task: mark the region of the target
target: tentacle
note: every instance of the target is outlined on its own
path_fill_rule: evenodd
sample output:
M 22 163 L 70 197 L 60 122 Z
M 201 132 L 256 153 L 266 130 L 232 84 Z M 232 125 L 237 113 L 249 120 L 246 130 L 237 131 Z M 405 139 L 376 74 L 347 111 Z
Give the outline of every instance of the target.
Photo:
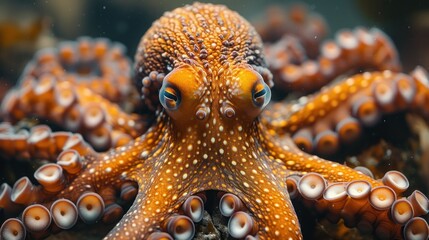
M 134 114 L 128 114 L 121 110 L 117 105 L 112 103 L 84 86 L 75 86 L 70 81 L 57 79 L 51 75 L 44 75 L 37 81 L 30 79 L 22 84 L 20 90 L 10 91 L 2 105 L 2 112 L 9 121 L 15 122 L 25 117 L 36 116 L 62 126 L 67 130 L 82 133 L 87 140 L 93 145 L 96 150 L 105 150 L 113 146 L 117 146 L 125 143 L 131 139 L 140 135 L 146 130 L 147 124 L 142 118 Z
M 218 165 L 206 166 L 206 162 L 184 156 L 182 159 L 183 152 L 178 153 L 169 151 L 169 146 L 164 151 L 169 155 L 150 156 L 145 163 L 152 167 L 149 173 L 143 174 L 137 168 L 131 171 L 129 177 L 139 183 L 139 190 L 137 200 L 125 215 L 122 221 L 111 231 L 107 237 L 109 239 L 131 238 L 137 236 L 145 238 L 154 232 L 166 232 L 172 236 L 176 234 L 169 225 L 179 221 L 174 214 L 185 214 L 195 221 L 198 221 L 201 211 L 197 214 L 189 213 L 190 197 L 196 193 L 210 189 L 214 189 L 236 194 L 236 198 L 227 194 L 220 202 L 224 212 L 230 212 L 230 234 L 241 234 L 269 238 L 280 238 L 284 236 L 296 236 L 297 239 L 301 238 L 299 225 L 291 203 L 287 194 L 286 184 L 281 182 L 272 172 L 279 170 L 270 168 L 262 162 L 269 159 L 258 150 L 253 151 L 253 155 L 240 154 L 241 160 L 226 162 L 221 169 Z M 243 207 L 231 206 L 235 204 L 245 206 L 250 210 L 245 213 L 234 216 L 234 212 L 245 209 Z M 191 166 L 198 171 L 189 171 L 185 168 L 177 168 L 177 163 L 181 166 Z M 196 199 L 196 210 L 201 209 L 201 200 Z M 189 219 L 180 217 L 187 226 L 191 226 Z M 120 235 L 121 232 L 129 232 L 128 236 Z M 191 185 L 195 186 L 191 190 L 185 187 Z M 255 182 L 249 181 L 249 177 L 254 178 Z M 279 221 L 275 219 L 285 219 L 288 221 Z M 139 228 L 132 228 L 133 225 L 140 226 Z M 185 228 L 192 232 L 192 227 Z M 251 162 L 245 158 L 252 158 Z M 264 226 L 256 229 L 256 226 Z M 253 226 L 248 228 L 243 226 Z M 160 162 L 164 164 L 155 164 Z
M 428 225 L 426 221 L 417 216 L 428 214 L 427 209 L 418 213 L 414 211 L 413 203 L 405 198 L 398 198 L 393 189 L 387 186 L 382 186 L 372 187 L 369 181 L 361 180 L 356 180 L 348 182 L 327 183 L 323 177 L 314 173 L 309 173 L 302 176 L 296 187 L 300 195 L 294 194 L 295 199 L 298 196 L 302 197 L 307 206 L 313 206 L 319 214 L 325 217 L 332 222 L 336 223 L 342 218 L 347 227 L 356 227 L 363 232 L 374 232 L 377 237 L 384 239 L 402 238 L 403 235 L 405 239 L 414 239 L 411 235 L 421 236 L 423 240 L 429 236 L 427 231 Z M 423 206 L 425 208 L 429 206 L 429 202 L 426 197 L 423 198 L 420 192 L 414 192 L 412 196 L 418 194 L 420 199 L 417 208 Z
M 390 39 L 379 30 L 375 29 L 367 30 L 363 28 L 358 28 L 353 31 L 348 30 L 344 30 L 338 33 L 335 41 L 326 41 L 321 47 L 321 55 L 315 60 L 311 59 L 300 62 L 285 62 L 285 60 L 276 60 L 284 63 L 281 67 L 277 64 L 270 67 L 273 72 L 276 86 L 280 87 L 288 91 L 309 92 L 316 91 L 334 79 L 342 74 L 352 71 L 356 72 L 363 69 L 376 70 L 386 70 L 399 71 L 400 67 L 397 52 Z M 282 55 L 280 51 L 285 51 L 278 45 L 275 49 L 267 52 L 268 59 L 275 59 Z M 278 44 L 285 44 L 285 42 L 279 42 Z
M 0 198 L 0 208 L 7 208 L 2 217 L 10 218 L 17 215 L 27 207 L 27 212 L 30 220 L 23 221 L 25 230 L 38 235 L 46 234 L 44 229 L 49 227 L 52 222 L 38 222 L 34 227 L 31 219 L 42 220 L 42 214 L 49 213 L 49 219 L 53 218 L 55 224 L 61 229 L 71 228 L 76 222 L 78 215 L 83 222 L 90 224 L 100 221 L 107 223 L 118 220 L 122 216 L 123 212 L 121 204 L 128 204 L 134 199 L 136 192 L 135 185 L 127 179 L 128 170 L 134 167 L 138 168 L 143 176 L 149 176 L 146 171 L 149 171 L 148 165 L 143 166 L 146 159 L 150 156 L 158 156 L 165 125 L 160 123 L 134 142 L 120 148 L 115 151 L 105 153 L 85 152 L 78 148 L 74 151 L 72 143 L 64 139 L 60 142 L 50 141 L 50 146 L 59 146 L 62 152 L 56 153 L 56 164 L 50 163 L 42 165 L 35 173 L 35 178 L 39 184 L 34 184 L 26 177 L 19 179 L 12 188 L 6 184 L 1 185 Z M 31 138 L 42 141 L 51 140 L 50 129 L 44 126 L 38 126 L 42 131 Z M 197 209 L 193 202 L 190 213 L 197 215 Z M 164 122 L 166 117 L 159 117 L 159 122 Z M 3 228 L 8 229 L 12 223 L 7 223 Z M 131 151 L 133 155 L 123 154 Z M 30 159 L 34 156 L 28 153 Z M 121 199 L 116 199 L 119 194 Z M 86 155 L 80 155 L 79 151 Z M 33 212 L 40 214 L 34 215 Z
M 29 132 L 25 130 L 19 130 L 16 134 L 12 128 L 8 133 L 0 133 L 0 152 L 4 158 L 15 159 L 38 160 L 47 160 L 53 162 L 60 159 L 66 160 L 67 158 L 59 157 L 62 152 L 68 150 L 67 152 L 74 150 L 76 156 L 91 155 L 97 155 L 93 149 L 89 144 L 85 142 L 80 134 L 75 134 L 64 132 L 53 132 L 47 125 L 39 125 L 31 128 Z M 68 163 L 78 169 L 79 162 L 74 163 Z M 76 161 L 79 157 L 77 158 L 71 161 Z
M 320 42 L 324 39 L 328 32 L 328 27 L 323 17 L 315 12 L 309 10 L 307 6 L 303 4 L 293 4 L 288 9 L 284 9 L 278 6 L 268 8 L 266 12 L 265 22 L 255 23 L 255 27 L 262 38 L 264 42 L 273 42 L 278 40 L 285 35 L 296 36 L 303 44 L 309 55 L 313 57 L 317 55 Z
M 284 176 L 292 197 L 301 196 L 307 205 L 312 206 L 321 214 L 326 215 L 329 220 L 336 222 L 342 217 L 348 227 L 357 227 L 362 231 L 374 232 L 378 237 L 399 238 L 408 231 L 405 226 L 409 223 L 414 222 L 412 218 L 427 214 L 429 207 L 429 200 L 419 192 L 414 193 L 406 200 L 398 197 L 409 187 L 408 179 L 402 174 L 396 171 L 389 172 L 379 181 L 365 175 L 361 172 L 340 164 L 324 160 L 316 156 L 311 156 L 301 152 L 292 143 L 282 147 L 268 139 L 267 148 L 272 156 L 283 161 L 289 170 L 294 171 L 298 179 L 292 176 Z M 425 234 L 424 230 L 419 230 L 421 234 Z M 420 209 L 416 213 L 415 209 Z M 417 221 L 416 225 L 421 224 Z
M 398 73 L 393 73 L 389 71 L 359 74 L 354 76 L 339 84 L 325 90 L 301 104 L 295 105 L 289 108 L 296 111 L 286 114 L 267 112 L 262 121 L 277 134 L 290 133 L 298 146 L 309 152 L 316 152 L 323 155 L 328 155 L 336 152 L 342 144 L 349 144 L 357 140 L 364 128 L 374 125 L 384 115 L 407 110 L 417 112 L 426 117 L 428 116 L 428 108 L 425 100 L 428 93 L 428 80 L 426 72 L 422 68 L 418 68 L 409 75 Z M 267 122 L 273 118 L 278 118 L 271 124 Z M 278 108 L 274 106 L 273 110 Z
M 31 62 L 27 65 L 21 79 L 26 79 L 30 77 L 37 79 L 46 74 L 53 75 L 59 78 L 64 78 L 76 85 L 88 88 L 107 99 L 114 102 L 123 104 L 127 101 L 132 101 L 132 96 L 136 97 L 136 93 L 132 87 L 130 73 L 130 61 L 126 56 L 126 49 L 122 44 L 116 43 L 112 43 L 107 39 L 102 38 L 94 39 L 87 37 L 82 37 L 75 41 L 61 42 L 57 48 L 53 49 L 44 49 L 39 51 Z
M 142 176 L 147 176 L 151 168 L 146 159 L 155 157 L 160 154 L 165 141 L 162 137 L 166 127 L 164 124 L 165 116 L 161 114 L 158 119 L 158 124 L 150 129 L 143 135 L 132 142 L 124 146 L 118 148 L 114 151 L 103 153 L 96 156 L 97 161 L 89 161 L 78 175 L 85 177 L 79 177 L 58 194 L 60 196 L 69 199 L 75 202 L 83 194 L 88 191 L 94 191 L 101 195 L 103 200 L 107 207 L 116 202 L 116 192 L 120 195 L 121 199 L 128 202 L 134 198 L 136 193 L 136 189 L 133 183 L 128 180 L 133 168 L 140 168 Z M 65 161 L 59 165 L 66 166 L 67 158 L 72 163 L 76 157 L 71 151 L 63 154 Z M 111 186 L 112 189 L 107 188 L 104 186 Z M 74 171 L 70 167 L 68 171 Z M 131 155 L 126 153 L 132 153 Z

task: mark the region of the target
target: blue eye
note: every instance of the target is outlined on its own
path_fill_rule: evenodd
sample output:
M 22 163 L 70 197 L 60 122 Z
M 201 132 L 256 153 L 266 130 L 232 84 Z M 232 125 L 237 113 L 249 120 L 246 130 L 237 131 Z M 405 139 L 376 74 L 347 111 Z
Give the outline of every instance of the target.
M 160 94 L 160 101 L 163 106 L 167 109 L 171 110 L 175 110 L 179 106 L 180 100 L 180 95 L 178 91 L 171 87 L 165 87 L 161 89 Z
M 262 83 L 257 83 L 259 84 L 256 84 L 252 92 L 253 92 L 253 101 L 256 106 L 260 107 L 264 107 L 270 100 L 271 96 L 271 92 L 267 85 Z

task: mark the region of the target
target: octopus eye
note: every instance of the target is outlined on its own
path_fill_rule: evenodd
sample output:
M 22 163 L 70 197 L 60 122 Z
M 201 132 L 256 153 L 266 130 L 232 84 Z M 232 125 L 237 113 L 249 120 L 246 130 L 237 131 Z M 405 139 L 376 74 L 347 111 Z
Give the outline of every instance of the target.
M 177 109 L 178 105 L 179 107 L 180 100 L 180 96 L 178 92 L 178 91 L 171 87 L 166 87 L 160 91 L 160 100 L 163 106 L 168 109 L 173 110 Z
M 261 83 L 257 83 L 254 88 L 253 91 L 252 96 L 253 94 L 253 101 L 255 105 L 259 107 L 263 107 L 269 102 L 270 98 L 270 90 L 266 85 L 266 84 Z

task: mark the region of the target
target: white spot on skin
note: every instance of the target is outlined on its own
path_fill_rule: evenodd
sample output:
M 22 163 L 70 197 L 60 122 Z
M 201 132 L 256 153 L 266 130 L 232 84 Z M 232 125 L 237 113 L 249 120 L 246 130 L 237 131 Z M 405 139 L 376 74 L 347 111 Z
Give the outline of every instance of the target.
M 141 154 L 141 158 L 146 159 L 147 159 L 148 155 L 148 151 L 143 151 Z

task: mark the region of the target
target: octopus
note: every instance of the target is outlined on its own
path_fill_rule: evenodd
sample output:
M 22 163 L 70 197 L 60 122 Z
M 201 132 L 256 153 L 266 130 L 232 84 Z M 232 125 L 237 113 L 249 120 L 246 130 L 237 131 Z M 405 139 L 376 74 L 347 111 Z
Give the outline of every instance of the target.
M 237 13 L 221 5 L 195 3 L 165 13 L 143 36 L 136 52 L 133 73 L 123 45 L 104 39 L 81 38 L 74 42 L 64 42 L 55 49 L 42 49 L 26 67 L 16 88 L 9 91 L 1 107 L 4 122 L 0 124 L 0 150 L 2 158 L 8 165 L 20 160 L 39 166 L 33 177 L 23 176 L 11 186 L 4 182 L 0 188 L 0 239 L 44 238 L 52 233 L 71 228 L 79 222 L 86 224 L 118 222 L 104 239 L 193 239 L 207 211 L 218 212 L 227 224 L 227 237 L 237 239 L 303 239 L 300 220 L 291 200 L 298 201 L 334 223 L 342 220 L 347 227 L 357 227 L 361 232 L 374 234 L 381 239 L 428 239 L 429 226 L 424 218 L 429 209 L 429 199 L 418 189 L 408 196 L 403 196 L 410 184 L 405 175 L 398 171 L 389 171 L 380 179 L 375 179 L 367 168 L 359 167 L 354 169 L 340 163 L 326 160 L 314 154 L 328 156 L 358 140 L 362 132 L 380 121 L 382 116 L 403 111 L 412 112 L 426 118 L 429 114 L 429 77 L 421 66 L 408 74 L 400 72 L 400 65 L 396 51 L 388 37 L 379 30 L 359 28 L 338 33 L 335 40 L 324 42 L 314 58 L 307 58 L 299 39 L 290 34 L 279 41 L 265 45 L 252 25 Z M 270 103 L 272 94 L 285 95 L 297 91 L 307 93 L 294 101 L 284 100 Z M 291 21 L 320 30 L 320 24 L 314 24 L 314 18 L 295 15 Z M 34 125 L 26 122 L 29 117 L 38 120 Z

